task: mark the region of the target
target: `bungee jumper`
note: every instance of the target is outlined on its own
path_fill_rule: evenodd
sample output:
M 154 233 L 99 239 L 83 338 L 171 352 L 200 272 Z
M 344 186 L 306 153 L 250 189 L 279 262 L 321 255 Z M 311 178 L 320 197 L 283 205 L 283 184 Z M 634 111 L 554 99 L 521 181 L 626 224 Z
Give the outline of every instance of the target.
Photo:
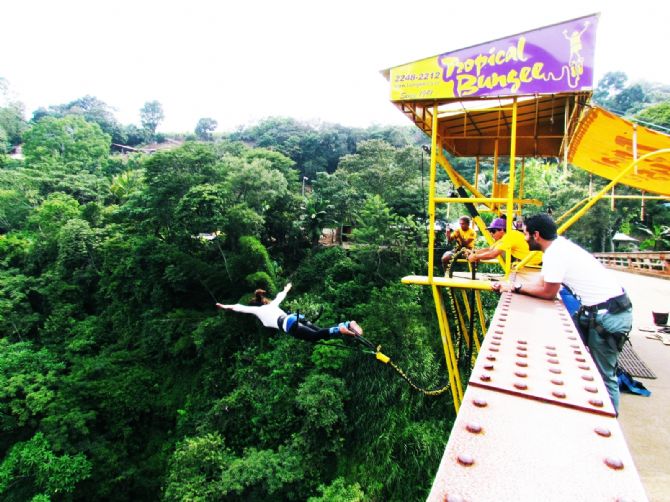
M 256 289 L 253 300 L 247 305 L 238 304 L 228 305 L 216 303 L 217 308 L 255 315 L 265 327 L 277 329 L 299 339 L 312 342 L 322 340 L 342 338 L 343 336 L 362 337 L 363 329 L 354 321 L 347 321 L 328 328 L 320 328 L 305 319 L 303 315 L 296 313 L 287 313 L 279 307 L 293 285 L 289 282 L 280 293 L 271 301 L 266 295 L 266 290 Z
M 231 305 L 216 303 L 216 308 L 255 315 L 265 327 L 280 330 L 296 338 L 318 344 L 319 340 L 342 339 L 348 336 L 353 338 L 367 348 L 366 352 L 375 356 L 376 360 L 391 367 L 414 389 L 428 396 L 438 396 L 449 390 L 449 384 L 439 389 L 429 390 L 419 387 L 387 356 L 381 352 L 381 345 L 377 346 L 362 336 L 363 330 L 355 320 L 343 322 L 328 328 L 320 328 L 308 321 L 300 313 L 288 313 L 279 307 L 293 285 L 289 282 L 280 293 L 271 301 L 267 296 L 266 290 L 257 289 L 249 305 L 235 304 Z

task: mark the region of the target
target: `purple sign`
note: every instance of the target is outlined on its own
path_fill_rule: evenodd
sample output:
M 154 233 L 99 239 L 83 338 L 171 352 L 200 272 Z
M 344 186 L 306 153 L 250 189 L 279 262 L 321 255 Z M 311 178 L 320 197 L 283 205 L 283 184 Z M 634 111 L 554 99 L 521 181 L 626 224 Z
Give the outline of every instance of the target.
M 595 39 L 598 15 L 592 15 L 522 33 L 509 37 L 429 58 L 391 69 L 392 100 L 451 98 L 475 96 L 501 96 L 525 94 L 570 92 L 592 89 Z

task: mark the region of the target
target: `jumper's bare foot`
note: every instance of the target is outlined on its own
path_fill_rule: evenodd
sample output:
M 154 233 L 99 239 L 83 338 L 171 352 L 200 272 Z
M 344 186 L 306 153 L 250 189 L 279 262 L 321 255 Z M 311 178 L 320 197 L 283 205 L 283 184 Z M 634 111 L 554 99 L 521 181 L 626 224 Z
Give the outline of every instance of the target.
M 355 337 L 356 335 L 354 332 L 349 329 L 348 329 L 344 323 L 342 323 L 338 326 L 339 330 L 339 334 L 340 333 L 344 335 Z
M 349 324 L 349 329 L 354 332 L 356 336 L 362 336 L 363 332 L 362 328 L 360 327 L 356 321 L 351 321 Z

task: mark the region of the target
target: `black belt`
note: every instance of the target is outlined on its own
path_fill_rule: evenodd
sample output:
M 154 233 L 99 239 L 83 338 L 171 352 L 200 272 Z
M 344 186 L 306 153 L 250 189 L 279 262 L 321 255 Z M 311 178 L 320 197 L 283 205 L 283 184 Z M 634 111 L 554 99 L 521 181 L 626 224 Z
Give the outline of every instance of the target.
M 283 323 L 287 316 L 285 315 L 280 315 L 277 320 L 277 324 L 279 329 L 282 331 L 283 331 Z
M 603 309 L 608 309 L 610 304 L 610 302 L 615 301 L 621 299 L 627 298 L 627 293 L 625 292 L 619 296 L 613 297 L 603 302 L 596 305 L 588 306 L 586 306 L 586 309 L 590 311 L 595 311 Z

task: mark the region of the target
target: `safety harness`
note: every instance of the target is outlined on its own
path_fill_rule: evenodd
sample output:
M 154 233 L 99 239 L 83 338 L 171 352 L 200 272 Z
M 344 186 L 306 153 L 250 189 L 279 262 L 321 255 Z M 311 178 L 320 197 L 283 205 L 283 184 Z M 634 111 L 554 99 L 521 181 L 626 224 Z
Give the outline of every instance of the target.
M 612 337 L 618 352 L 622 351 L 625 344 L 629 339 L 629 332 L 620 332 L 612 333 L 606 330 L 602 325 L 597 322 L 597 315 L 599 311 L 604 310 L 611 314 L 616 314 L 632 308 L 632 302 L 625 291 L 620 295 L 609 299 L 604 302 L 590 306 L 581 305 L 574 316 L 576 326 L 578 327 L 584 343 L 588 346 L 590 329 L 595 330 L 601 337 L 606 338 Z M 579 296 L 572 294 L 579 299 Z

